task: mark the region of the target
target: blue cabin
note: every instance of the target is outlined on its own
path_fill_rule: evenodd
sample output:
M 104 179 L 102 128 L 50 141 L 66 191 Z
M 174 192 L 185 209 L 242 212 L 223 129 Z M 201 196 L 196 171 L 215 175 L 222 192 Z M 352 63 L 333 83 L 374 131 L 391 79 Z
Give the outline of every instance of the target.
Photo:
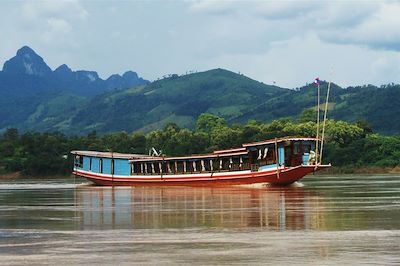
M 106 152 L 84 151 L 73 151 L 70 153 L 74 154 L 74 170 L 79 170 L 93 173 L 97 174 L 112 175 L 125 176 L 129 176 L 131 172 L 131 166 L 130 159 L 139 157 L 141 158 L 146 155 L 126 154 Z

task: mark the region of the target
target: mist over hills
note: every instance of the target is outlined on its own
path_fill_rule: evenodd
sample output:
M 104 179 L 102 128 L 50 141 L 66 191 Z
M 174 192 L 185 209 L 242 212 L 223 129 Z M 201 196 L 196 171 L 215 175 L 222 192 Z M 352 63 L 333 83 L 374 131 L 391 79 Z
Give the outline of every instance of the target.
M 120 130 L 131 131 L 140 130 L 147 131 L 160 128 L 171 121 L 182 127 L 192 128 L 198 115 L 205 112 L 212 113 L 223 117 L 230 123 L 245 123 L 251 119 L 266 121 L 287 117 L 297 119 L 302 111 L 316 106 L 316 88 L 312 84 L 293 90 L 264 84 L 237 73 L 222 69 L 217 69 L 180 76 L 174 74 L 151 83 L 141 78 L 134 72 L 129 71 L 121 75 L 113 75 L 103 81 L 95 71 L 74 71 L 64 64 L 52 71 L 40 56 L 30 48 L 25 46 L 18 50 L 17 55 L 6 62 L 0 74 L 0 131 L 10 127 L 15 127 L 21 130 L 52 131 L 59 131 L 70 134 L 85 134 L 94 130 L 100 133 Z M 329 108 L 329 117 L 354 122 L 360 120 L 364 120 L 371 124 L 374 130 L 381 133 L 392 134 L 398 133 L 400 129 L 400 119 L 397 114 L 400 110 L 400 86 L 394 84 L 378 87 L 372 85 L 344 88 L 333 84 Z M 321 86 L 322 96 L 326 93 L 327 83 L 323 82 Z

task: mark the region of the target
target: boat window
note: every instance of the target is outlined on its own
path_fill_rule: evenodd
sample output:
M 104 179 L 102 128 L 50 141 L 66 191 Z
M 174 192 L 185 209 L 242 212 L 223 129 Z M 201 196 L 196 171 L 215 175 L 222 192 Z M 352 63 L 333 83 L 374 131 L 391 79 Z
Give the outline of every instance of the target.
M 236 171 L 240 170 L 241 167 L 240 158 L 239 156 L 235 156 L 237 157 L 232 157 L 232 162 L 231 169 L 232 171 Z
M 81 168 L 83 167 L 83 156 L 77 155 L 75 157 L 75 166 Z
M 300 154 L 301 152 L 301 147 L 299 142 L 295 142 L 294 145 L 293 150 L 293 154 Z
M 191 173 L 193 172 L 193 162 L 191 161 L 186 161 L 186 172 Z
M 184 166 L 182 161 L 178 161 L 177 164 L 177 173 L 183 173 L 184 171 Z
M 275 147 L 270 145 L 266 145 L 268 146 L 263 146 L 259 147 L 256 154 L 257 156 L 257 162 L 260 166 L 272 164 L 276 163 L 275 154 Z M 254 157 L 254 152 L 253 155 Z
M 250 160 L 248 156 L 243 156 L 242 158 L 243 162 L 241 170 L 250 170 L 251 168 L 250 164 Z
M 303 144 L 303 152 L 305 153 L 309 153 L 311 150 L 311 144 Z
M 199 160 L 195 162 L 196 166 L 196 171 L 199 172 L 203 172 L 205 171 L 204 160 L 202 165 L 202 160 Z
M 204 165 L 204 170 L 208 172 L 211 171 L 210 163 L 210 159 L 204 159 L 202 164 Z
M 250 164 L 256 164 L 257 162 L 258 154 L 259 154 L 258 150 L 253 150 L 249 152 L 250 160 Z
M 172 174 L 174 171 L 174 163 L 170 161 L 166 161 L 164 164 L 164 172 L 170 174 Z
M 92 168 L 92 157 L 90 157 L 89 160 L 89 169 L 91 172 Z
M 115 163 L 114 165 L 114 159 L 112 159 L 111 162 L 111 175 L 114 175 L 115 169 L 114 170 L 115 165 L 114 167 Z
M 272 164 L 276 164 L 276 153 L 275 148 L 272 148 L 268 150 L 268 153 L 266 159 L 266 164 L 268 165 Z
M 153 164 L 153 173 L 158 174 L 156 173 L 160 173 L 160 169 L 159 164 L 158 162 L 151 163 Z
M 220 169 L 220 162 L 219 164 L 220 158 L 218 159 L 213 159 L 213 171 L 219 171 Z
M 223 158 L 222 161 L 222 170 L 230 170 L 230 158 L 226 157 L 227 158 Z
M 285 145 L 284 150 L 285 166 L 293 166 L 291 165 L 292 151 L 291 146 L 286 146 Z
M 137 173 L 135 174 L 141 173 L 141 164 L 139 163 L 132 163 L 132 173 Z

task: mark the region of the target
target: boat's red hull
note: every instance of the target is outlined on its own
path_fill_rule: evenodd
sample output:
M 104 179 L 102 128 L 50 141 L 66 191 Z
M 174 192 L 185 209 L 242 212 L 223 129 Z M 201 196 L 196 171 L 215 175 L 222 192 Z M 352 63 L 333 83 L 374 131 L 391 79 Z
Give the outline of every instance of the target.
M 137 178 L 133 176 L 126 178 L 122 178 L 107 176 L 96 175 L 95 173 L 84 173 L 79 171 L 75 171 L 74 174 L 85 178 L 93 182 L 98 185 L 107 186 L 147 186 L 151 185 L 162 186 L 168 185 L 177 186 L 181 185 L 184 186 L 213 186 L 234 185 L 263 183 L 269 183 L 273 185 L 288 185 L 303 178 L 306 175 L 322 168 L 329 167 L 328 165 L 322 165 L 317 167 L 313 166 L 301 166 L 282 169 L 277 174 L 277 171 L 259 172 L 254 172 L 243 174 L 236 174 L 232 171 L 232 175 L 217 176 L 209 177 L 211 176 L 197 177 L 187 177 L 169 178 L 168 176 L 155 178 Z

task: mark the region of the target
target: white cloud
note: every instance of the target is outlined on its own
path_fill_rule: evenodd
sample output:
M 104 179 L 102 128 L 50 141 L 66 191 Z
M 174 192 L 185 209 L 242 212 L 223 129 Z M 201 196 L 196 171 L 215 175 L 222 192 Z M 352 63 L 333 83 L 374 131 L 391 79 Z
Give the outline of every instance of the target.
M 235 10 L 238 3 L 237 1 L 231 0 L 220 1 L 202 0 L 195 0 L 191 1 L 187 1 L 190 5 L 189 9 L 194 12 L 204 12 L 212 14 L 221 15 L 219 14 L 229 13 Z
M 63 38 L 64 40 L 64 37 L 68 36 L 71 31 L 71 26 L 65 19 L 48 18 L 46 22 L 45 31 L 44 31 L 42 36 L 44 41 L 48 43 L 52 43 L 53 42 L 59 38 Z
M 399 32 L 400 24 L 400 2 L 390 2 L 386 3 L 382 3 L 373 15 L 363 21 L 354 27 L 347 27 L 347 28 L 322 35 L 323 39 L 333 42 L 344 43 L 353 43 L 367 46 L 373 48 L 380 48 L 400 51 L 400 30 Z
M 72 19 L 87 19 L 88 13 L 82 6 L 79 1 L 75 0 L 66 0 L 58 1 L 46 0 L 44 1 L 27 1 L 23 2 L 22 7 L 22 16 L 29 20 L 35 20 L 38 18 L 43 17 L 47 18 L 52 17 L 64 17 L 69 20 Z
M 270 84 L 274 82 L 279 86 L 291 88 L 301 86 L 311 82 L 315 76 L 319 76 L 322 80 L 330 80 L 342 86 L 348 86 L 368 84 L 372 84 L 379 85 L 394 82 L 400 82 L 399 71 L 400 54 L 393 51 L 376 51 L 351 45 L 328 44 L 323 42 L 314 34 L 308 34 L 304 38 L 295 37 L 291 39 L 279 42 L 273 43 L 270 49 L 265 53 L 257 55 L 239 54 L 225 54 L 213 59 L 206 68 L 212 68 L 219 65 L 219 66 L 236 71 L 260 81 Z
M 258 24 L 258 31 L 268 35 L 267 40 L 273 42 L 307 34 L 311 31 L 325 41 L 334 43 L 353 44 L 377 48 L 400 50 L 400 30 L 400 1 L 394 1 L 277 1 L 220 1 L 199 1 L 192 2 L 190 9 L 193 12 L 203 12 L 212 16 L 217 16 L 222 20 L 226 21 L 230 18 L 238 22 L 249 21 L 256 21 L 261 18 L 266 22 Z M 272 25 L 275 31 L 271 31 Z M 236 34 L 233 30 L 230 34 Z
M 86 20 L 88 16 L 88 12 L 83 7 L 79 1 L 71 0 L 64 0 L 62 1 L 26 1 L 22 2 L 18 9 L 20 13 L 21 18 L 19 26 L 21 30 L 26 32 L 27 35 L 31 34 L 35 34 L 39 40 L 47 45 L 75 45 L 73 29 Z

